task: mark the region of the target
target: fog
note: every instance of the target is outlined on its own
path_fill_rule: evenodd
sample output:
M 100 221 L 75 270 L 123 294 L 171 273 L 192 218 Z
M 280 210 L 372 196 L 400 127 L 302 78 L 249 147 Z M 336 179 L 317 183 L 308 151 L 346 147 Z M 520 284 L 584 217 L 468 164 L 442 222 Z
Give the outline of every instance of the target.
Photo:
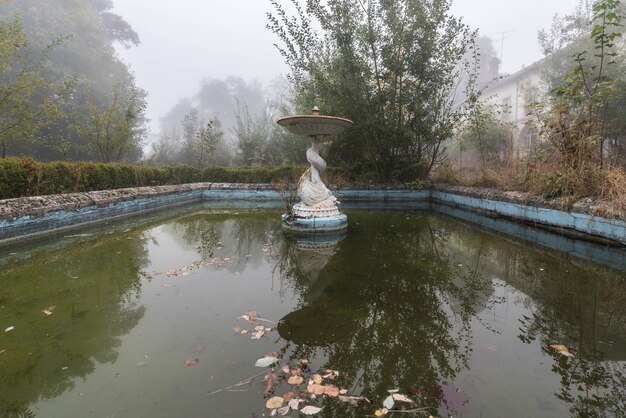
M 251 81 L 255 79 L 266 85 L 279 74 L 286 73 L 287 69 L 274 45 L 278 39 L 266 28 L 266 13 L 271 7 L 267 0 L 184 0 L 156 2 L 149 0 L 116 0 L 113 12 L 122 16 L 139 35 L 141 42 L 139 46 L 126 49 L 120 45 L 119 54 L 135 73 L 138 86 L 149 91 L 147 117 L 151 120 L 150 127 L 153 132 L 160 131 L 160 121 L 181 99 L 193 97 L 199 93 L 202 80 L 223 80 L 232 75 Z M 537 42 L 537 31 L 549 26 L 555 13 L 567 13 L 573 10 L 579 0 L 527 0 L 523 1 L 453 0 L 452 13 L 462 16 L 465 22 L 494 40 L 494 46 L 498 54 L 502 53 L 502 73 L 513 73 L 543 57 Z

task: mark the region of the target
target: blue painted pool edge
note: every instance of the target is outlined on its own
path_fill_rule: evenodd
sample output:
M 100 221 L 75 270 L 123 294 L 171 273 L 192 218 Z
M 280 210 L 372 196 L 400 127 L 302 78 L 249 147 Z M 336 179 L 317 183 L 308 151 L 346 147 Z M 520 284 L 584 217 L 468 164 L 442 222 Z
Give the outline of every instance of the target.
M 626 221 L 618 219 L 611 219 L 580 213 L 531 206 L 508 202 L 484 199 L 441 191 L 431 191 L 431 201 L 470 210 L 478 211 L 524 222 L 531 222 L 541 226 L 546 226 L 556 228 L 563 228 L 580 233 L 611 240 L 626 245 Z
M 230 202 L 281 202 L 281 195 L 267 186 L 255 188 L 250 185 L 230 185 L 226 188 L 210 187 L 184 192 L 175 192 L 111 203 L 102 207 L 95 204 L 80 209 L 52 211 L 40 216 L 24 216 L 18 219 L 0 221 L 0 244 L 44 234 L 137 214 L 146 211 L 198 202 L 204 202 L 226 204 Z M 436 203 L 508 218 L 547 227 L 562 228 L 595 237 L 607 239 L 626 245 L 626 221 L 618 219 L 612 219 L 580 213 L 525 205 L 511 202 L 491 200 L 438 190 L 411 190 L 391 189 L 387 190 L 352 189 L 335 191 L 339 200 L 348 204 L 366 205 L 370 203 L 391 203 L 414 202 L 429 205 Z

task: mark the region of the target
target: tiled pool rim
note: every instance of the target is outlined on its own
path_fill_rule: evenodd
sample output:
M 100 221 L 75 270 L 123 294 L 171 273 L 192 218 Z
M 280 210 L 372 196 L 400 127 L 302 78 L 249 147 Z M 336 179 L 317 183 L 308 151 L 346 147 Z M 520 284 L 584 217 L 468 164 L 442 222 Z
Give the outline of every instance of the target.
M 149 211 L 200 202 L 232 203 L 234 207 L 241 202 L 276 202 L 277 206 L 282 204 L 282 198 L 273 185 L 259 184 L 194 183 L 181 185 L 145 187 L 0 200 L 0 245 L 16 241 Z M 406 189 L 400 186 L 373 188 L 340 188 L 334 192 L 343 204 L 371 205 L 407 203 L 412 204 L 421 204 L 425 207 L 444 206 L 459 208 L 495 218 L 504 218 L 549 229 L 567 235 L 590 240 L 604 240 L 620 245 L 626 245 L 626 223 L 621 215 L 603 202 L 591 199 L 584 199 L 567 206 L 570 210 L 563 210 L 567 202 L 562 199 L 547 199 L 523 193 L 501 191 L 493 189 L 447 186 L 440 186 L 419 190 Z

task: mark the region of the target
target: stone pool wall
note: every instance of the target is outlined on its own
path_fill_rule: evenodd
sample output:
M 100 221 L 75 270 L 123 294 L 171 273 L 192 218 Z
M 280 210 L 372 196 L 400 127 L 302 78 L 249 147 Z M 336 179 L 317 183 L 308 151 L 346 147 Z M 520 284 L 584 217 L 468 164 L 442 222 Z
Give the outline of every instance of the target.
M 158 209 L 197 202 L 276 202 L 277 206 L 282 205 L 282 198 L 272 185 L 261 184 L 194 183 L 182 185 L 146 187 L 0 200 L 0 244 L 43 234 Z M 339 187 L 335 192 L 339 199 L 345 203 L 366 205 L 378 203 L 440 204 L 480 212 L 491 217 L 502 217 L 553 229 L 569 234 L 579 234 L 583 238 L 599 238 L 626 245 L 626 226 L 625 215 L 601 200 L 585 199 L 575 202 L 564 199 L 545 199 L 541 197 L 519 192 L 505 192 L 493 189 L 450 186 L 436 186 L 431 189 L 417 190 L 408 189 L 400 185 L 369 185 L 360 187 L 350 186 Z

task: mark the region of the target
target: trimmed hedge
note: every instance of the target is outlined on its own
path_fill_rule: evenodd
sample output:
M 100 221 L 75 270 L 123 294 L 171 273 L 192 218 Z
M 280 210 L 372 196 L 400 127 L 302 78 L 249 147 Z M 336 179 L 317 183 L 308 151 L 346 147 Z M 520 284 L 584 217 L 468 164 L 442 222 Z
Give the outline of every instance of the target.
M 187 165 L 169 166 L 137 166 L 117 163 L 61 162 L 42 163 L 29 158 L 11 158 L 0 159 L 0 199 L 51 194 L 68 193 L 145 186 L 180 184 L 200 182 L 249 183 L 272 183 L 284 181 L 296 181 L 305 169 L 301 166 L 214 167 L 207 167 L 203 171 Z M 329 175 L 341 178 L 344 174 L 342 169 L 332 168 L 327 171 Z

